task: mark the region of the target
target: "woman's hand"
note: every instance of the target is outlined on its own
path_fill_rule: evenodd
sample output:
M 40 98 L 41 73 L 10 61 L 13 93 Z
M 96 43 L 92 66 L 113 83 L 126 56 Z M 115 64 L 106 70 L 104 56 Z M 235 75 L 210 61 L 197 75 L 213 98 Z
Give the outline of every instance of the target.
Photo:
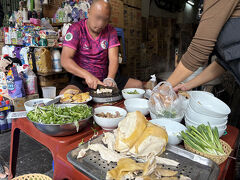
M 180 84 L 179 84 L 173 88 L 175 92 L 182 91 L 187 91 L 192 89 L 190 85 L 187 83 L 182 83 Z

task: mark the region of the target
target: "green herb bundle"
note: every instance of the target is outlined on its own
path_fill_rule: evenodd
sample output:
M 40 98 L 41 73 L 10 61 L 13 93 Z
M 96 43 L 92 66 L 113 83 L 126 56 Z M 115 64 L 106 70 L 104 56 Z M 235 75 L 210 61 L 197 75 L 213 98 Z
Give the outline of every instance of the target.
M 212 129 L 211 128 L 209 124 L 207 125 L 201 124 L 196 128 L 193 126 L 188 126 L 186 131 L 184 132 L 183 130 L 181 133 L 181 138 L 185 141 L 183 142 L 194 149 L 207 154 L 218 155 L 225 155 L 225 153 L 223 150 L 222 145 L 220 142 L 219 137 L 218 130 L 216 127 Z

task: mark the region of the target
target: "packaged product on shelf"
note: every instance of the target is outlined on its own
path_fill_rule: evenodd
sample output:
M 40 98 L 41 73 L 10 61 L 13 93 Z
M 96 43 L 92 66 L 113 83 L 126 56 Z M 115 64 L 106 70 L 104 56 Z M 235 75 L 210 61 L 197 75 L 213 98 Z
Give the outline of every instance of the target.
M 28 58 L 29 47 L 23 47 L 20 52 L 20 59 L 23 65 L 25 64 L 29 65 Z
M 47 73 L 52 72 L 52 64 L 51 55 L 50 51 L 46 48 L 40 48 L 36 49 L 35 55 L 36 65 L 37 71 L 41 73 Z
M 11 35 L 9 31 L 9 29 L 10 28 L 6 27 L 4 29 L 4 40 L 5 44 L 11 44 Z
M 41 46 L 47 46 L 48 44 L 46 43 L 48 43 L 45 32 L 41 32 L 40 35 L 40 39 L 38 45 Z
M 23 78 L 25 91 L 27 95 L 30 95 L 38 93 L 37 82 L 37 78 L 33 71 L 31 70 L 29 66 L 25 65 L 24 67 L 23 65 Z
M 40 41 L 40 35 L 36 32 L 34 32 L 32 38 L 32 45 L 34 46 L 38 46 Z
M 35 70 L 33 66 L 33 61 L 34 63 L 33 59 L 35 56 L 35 51 L 32 47 L 31 49 L 29 49 L 27 56 L 28 54 L 28 64 L 32 70 Z
M 8 71 L 6 79 L 7 79 L 7 83 L 8 91 L 9 96 L 13 98 L 20 98 L 25 96 L 25 92 L 23 84 L 23 80 L 19 77 L 16 67 L 15 66 L 13 67 Z
M 11 28 L 11 44 L 17 45 L 17 33 L 16 28 Z
M 53 71 L 56 72 L 61 72 L 62 71 L 61 60 L 60 62 L 61 56 L 60 51 L 58 49 L 54 49 L 52 52 L 53 67 Z
M 5 45 L 4 47 L 3 45 L 2 51 L 2 55 L 6 55 L 12 58 L 16 57 L 15 56 L 13 52 L 14 52 L 15 46 L 13 46 Z
M 18 46 L 15 46 L 13 53 L 16 58 L 20 59 L 20 50 L 21 52 L 22 47 Z
M 0 72 L 0 94 L 3 95 L 8 95 L 8 88 L 7 87 L 6 76 L 4 72 Z

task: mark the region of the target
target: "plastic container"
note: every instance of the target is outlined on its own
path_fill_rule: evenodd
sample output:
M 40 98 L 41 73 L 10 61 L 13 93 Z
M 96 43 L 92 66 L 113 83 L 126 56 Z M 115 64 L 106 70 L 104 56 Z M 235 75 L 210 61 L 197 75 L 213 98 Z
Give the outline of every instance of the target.
M 61 60 L 60 62 L 61 56 L 60 51 L 56 49 L 55 48 L 52 52 L 52 56 L 53 66 L 53 71 L 56 72 L 61 72 L 62 71 Z
M 52 99 L 56 97 L 56 87 L 50 86 L 46 87 L 42 87 L 43 97 L 44 98 L 52 98 Z
M 28 10 L 27 12 L 26 8 L 23 8 L 22 14 L 23 16 L 23 22 L 27 22 L 28 20 Z
M 7 111 L 6 109 L 5 114 L 7 118 L 9 112 L 11 112 L 11 107 L 10 102 L 8 99 L 6 102 Z M 11 130 L 12 124 L 12 119 L 8 118 L 10 119 L 6 119 L 7 125 L 9 130 L 10 128 Z
M 1 110 L 0 113 L 0 132 L 6 131 L 8 128 L 7 123 L 5 118 L 5 114 L 3 110 Z M 3 108 L 2 102 L 0 102 L 0 108 Z

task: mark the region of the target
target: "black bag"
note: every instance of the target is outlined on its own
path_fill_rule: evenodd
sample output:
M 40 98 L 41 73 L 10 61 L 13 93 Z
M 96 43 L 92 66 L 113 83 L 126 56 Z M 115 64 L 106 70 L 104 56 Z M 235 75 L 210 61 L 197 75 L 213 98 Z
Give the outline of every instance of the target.
M 231 18 L 227 21 L 219 35 L 216 44 L 215 48 L 215 52 L 217 56 L 219 59 L 218 63 L 231 72 L 234 76 L 239 85 L 240 85 L 240 17 L 236 18 Z

